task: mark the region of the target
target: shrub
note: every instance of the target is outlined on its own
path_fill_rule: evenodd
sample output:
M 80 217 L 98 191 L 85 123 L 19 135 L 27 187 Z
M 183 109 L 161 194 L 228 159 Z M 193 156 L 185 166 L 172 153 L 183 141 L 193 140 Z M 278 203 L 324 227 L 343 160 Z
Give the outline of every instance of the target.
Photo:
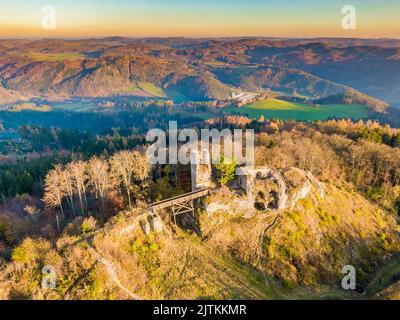
M 221 155 L 220 163 L 213 166 L 217 169 L 218 173 L 218 180 L 221 185 L 226 185 L 227 183 L 228 182 L 234 178 L 236 169 L 237 163 L 234 159 L 226 159 L 222 156 Z
M 96 229 L 97 223 L 96 219 L 91 216 L 85 219 L 82 224 L 82 230 L 83 234 L 87 234 L 92 232 Z

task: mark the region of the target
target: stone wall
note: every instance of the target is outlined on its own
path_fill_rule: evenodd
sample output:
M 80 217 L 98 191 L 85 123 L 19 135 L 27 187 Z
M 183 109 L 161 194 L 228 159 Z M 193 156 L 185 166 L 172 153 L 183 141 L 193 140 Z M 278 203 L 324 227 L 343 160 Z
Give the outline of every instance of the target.
M 268 181 L 276 185 L 276 189 L 277 199 L 273 209 L 281 212 L 287 209 L 293 209 L 293 208 L 299 200 L 304 199 L 310 195 L 313 186 L 322 198 L 325 194 L 324 184 L 318 181 L 310 172 L 306 172 L 298 168 L 291 167 L 280 170 L 274 170 L 267 168 L 239 168 L 237 171 L 237 184 L 245 190 L 246 194 L 246 198 L 249 203 L 255 204 L 262 190 L 257 186 L 257 181 Z M 268 202 L 262 207 L 272 209 Z M 267 202 L 268 195 L 263 195 L 263 199 Z M 264 190 L 266 194 L 271 190 Z

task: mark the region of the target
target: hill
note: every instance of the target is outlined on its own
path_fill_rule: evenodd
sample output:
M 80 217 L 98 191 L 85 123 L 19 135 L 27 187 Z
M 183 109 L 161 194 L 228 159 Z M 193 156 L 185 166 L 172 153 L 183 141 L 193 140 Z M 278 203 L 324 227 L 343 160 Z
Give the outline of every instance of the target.
M 358 294 L 340 290 L 341 268 L 349 264 L 356 265 L 360 283 L 364 286 L 368 283 L 368 276 L 377 265 L 386 262 L 398 248 L 398 236 L 394 217 L 351 190 L 345 190 L 332 185 L 325 185 L 323 197 L 315 187 L 300 200 L 280 214 L 274 211 L 258 212 L 252 215 L 246 210 L 234 205 L 240 198 L 224 190 L 207 199 L 207 210 L 199 214 L 202 237 L 187 234 L 169 223 L 168 215 L 164 215 L 163 230 L 144 235 L 140 222 L 147 219 L 148 212 L 138 209 L 122 212 L 103 228 L 98 229 L 93 218 L 77 218 L 65 228 L 55 247 L 45 239 L 26 239 L 12 251 L 12 263 L 4 264 L 0 279 L 0 298 L 5 299 L 164 299 L 258 299 L 335 298 L 358 299 Z M 43 265 L 52 265 L 57 271 L 57 287 L 54 291 L 42 290 L 39 282 L 41 269 Z M 297 190 L 304 188 L 303 181 L 296 176 L 297 169 L 293 168 L 284 175 L 287 182 L 291 181 L 290 196 L 291 201 Z
M 400 101 L 400 97 L 397 93 L 399 88 L 400 80 L 398 75 L 400 68 L 400 49 L 397 47 L 392 48 L 364 45 L 366 46 L 352 46 L 338 47 L 333 44 L 319 42 L 288 46 L 283 46 L 279 47 L 261 44 L 250 48 L 251 61 L 261 63 L 272 63 L 280 65 L 298 68 L 319 77 L 343 84 L 379 99 L 384 100 L 392 104 L 396 104 Z
M 387 109 L 389 105 L 383 102 L 363 94 L 361 94 L 353 90 L 346 90 L 345 92 L 340 94 L 329 96 L 324 98 L 318 99 L 313 100 L 313 103 L 325 105 L 330 104 L 354 104 L 365 105 L 370 107 L 372 111 L 379 112 L 383 112 Z
M 370 94 L 377 98 L 396 101 L 398 79 L 395 78 L 398 53 L 395 48 L 366 46 L 346 47 L 322 42 L 317 44 L 263 39 L 184 39 L 180 38 L 162 39 L 143 39 L 107 38 L 106 39 L 72 40 L 0 40 L 0 81 L 2 85 L 1 104 L 37 97 L 52 100 L 63 100 L 76 97 L 84 97 L 88 98 L 118 95 L 133 95 L 159 97 L 160 95 L 144 90 L 128 90 L 143 82 L 164 91 L 170 98 L 177 94 L 187 100 L 225 100 L 230 98 L 233 92 L 244 90 L 255 91 L 275 90 L 288 94 L 298 94 L 316 98 L 323 98 L 348 92 L 354 95 Z M 367 97 L 363 100 L 373 102 L 375 110 L 382 111 L 374 105 L 386 106 L 386 104 Z M 370 74 L 355 73 L 354 66 L 366 73 L 374 72 L 374 77 Z M 337 74 L 336 67 L 340 70 L 341 75 Z M 386 79 L 382 78 L 384 71 Z
M 395 297 L 396 285 L 385 291 L 397 281 L 400 246 L 398 217 L 400 193 L 398 183 L 400 175 L 398 139 L 400 131 L 371 122 L 331 121 L 318 123 L 266 122 L 262 124 L 262 132 L 256 136 L 256 166 L 273 174 L 271 180 L 260 171 L 253 183 L 253 193 L 250 197 L 231 180 L 227 186 L 219 186 L 218 174 L 213 181 L 218 188 L 208 196 L 194 218 L 190 215 L 179 217 L 177 226 L 172 222 L 170 212 L 158 210 L 156 215 L 145 204 L 181 193 L 165 176 L 153 180 L 146 158 L 138 151 L 120 151 L 108 157 L 93 157 L 88 160 L 77 160 L 51 168 L 44 178 L 43 200 L 26 195 L 13 198 L 0 207 L 0 297 L 18 299 L 326 299 L 346 299 L 375 298 L 381 292 Z M 352 264 L 356 269 L 358 286 L 366 290 L 365 296 L 341 289 L 342 267 Z M 43 290 L 40 285 L 42 269 L 45 265 L 55 267 L 58 285 L 55 290 Z M 17 183 L 6 167 L 7 185 L 25 186 L 27 169 L 22 167 L 22 181 Z M 123 182 L 123 170 L 132 162 L 133 178 L 127 183 Z M 163 174 L 171 173 L 166 167 Z

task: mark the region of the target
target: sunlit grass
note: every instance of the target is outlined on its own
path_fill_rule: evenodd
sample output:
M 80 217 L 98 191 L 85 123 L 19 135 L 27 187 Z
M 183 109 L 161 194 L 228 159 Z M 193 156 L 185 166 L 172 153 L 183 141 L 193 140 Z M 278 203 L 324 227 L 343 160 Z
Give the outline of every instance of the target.
M 30 52 L 29 55 L 30 58 L 37 61 L 56 61 L 73 60 L 82 59 L 84 56 L 82 54 L 76 53 L 58 53 L 54 54 L 35 52 Z
M 139 95 L 146 94 L 157 97 L 166 97 L 166 95 L 162 88 L 159 87 L 151 83 L 147 82 L 140 82 L 140 83 L 128 87 L 123 90 L 123 92 L 135 94 L 133 95 Z
M 360 105 L 331 104 L 327 105 L 315 106 L 299 103 L 290 102 L 277 99 L 268 99 L 256 102 L 240 108 L 236 107 L 231 107 L 226 110 L 230 113 L 240 113 L 257 119 L 263 116 L 267 119 L 297 120 L 306 121 L 324 120 L 332 118 L 348 118 L 356 120 L 359 119 L 366 118 L 370 112 L 368 106 Z

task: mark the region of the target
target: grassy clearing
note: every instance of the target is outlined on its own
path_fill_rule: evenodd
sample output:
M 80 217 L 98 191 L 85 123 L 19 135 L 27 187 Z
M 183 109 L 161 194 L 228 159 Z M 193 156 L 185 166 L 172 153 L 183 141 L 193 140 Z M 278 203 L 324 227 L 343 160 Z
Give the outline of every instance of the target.
M 14 112 L 30 111 L 41 112 L 49 112 L 53 110 L 50 106 L 46 105 L 41 105 L 37 106 L 34 104 L 27 103 L 23 103 L 18 105 L 17 105 L 12 109 L 9 111 Z
M 81 54 L 77 53 L 60 53 L 52 54 L 36 52 L 30 52 L 29 55 L 30 58 L 37 61 L 58 61 L 71 60 L 75 60 L 84 58 L 85 57 Z
M 128 87 L 123 90 L 124 92 L 129 93 L 133 93 L 131 94 L 142 96 L 142 95 L 147 96 L 162 97 L 166 97 L 166 95 L 162 88 L 159 87 L 151 83 L 145 82 L 140 82 L 140 83 Z
M 313 106 L 305 104 L 289 102 L 277 99 L 269 99 L 265 100 L 261 100 L 241 108 L 234 107 L 230 107 L 226 109 L 230 114 L 239 113 L 246 114 L 252 118 L 259 118 L 263 116 L 268 119 L 297 120 L 306 121 L 325 120 L 331 118 L 350 118 L 356 120 L 367 117 L 369 113 L 369 107 L 362 105 L 351 105 L 337 104 L 318 106 Z
M 98 110 L 98 106 L 95 102 L 91 103 L 86 103 L 78 101 L 73 101 L 75 102 L 56 102 L 51 104 L 54 110 L 61 110 L 77 112 L 87 112 L 95 110 Z
M 229 64 L 224 62 L 213 60 L 212 61 L 208 61 L 204 62 L 204 64 L 212 67 L 225 67 L 229 66 Z

